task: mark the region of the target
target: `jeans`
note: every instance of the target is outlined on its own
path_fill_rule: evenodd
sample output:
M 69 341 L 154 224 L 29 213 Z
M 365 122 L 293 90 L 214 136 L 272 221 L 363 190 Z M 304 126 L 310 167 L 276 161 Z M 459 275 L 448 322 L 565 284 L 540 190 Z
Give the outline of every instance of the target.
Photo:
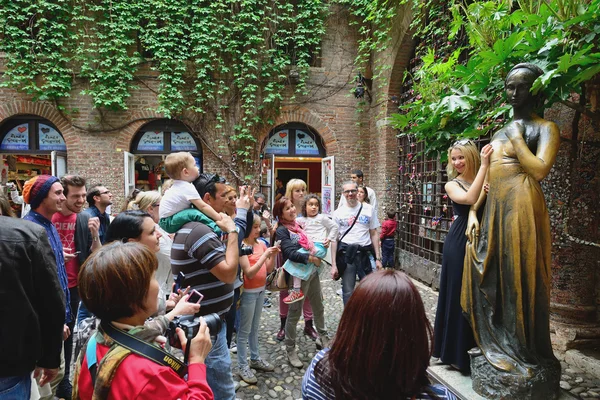
M 381 241 L 382 259 L 382 266 L 387 267 L 394 268 L 395 264 L 394 260 L 395 246 L 395 238 L 387 238 Z
M 29 373 L 22 376 L 4 377 L 0 377 L 0 400 L 17 400 L 28 399 L 30 398 L 31 382 L 31 374 Z
M 305 295 L 305 299 L 294 303 L 290 304 L 285 327 L 285 343 L 288 348 L 293 348 L 296 343 L 296 326 L 303 308 L 303 304 L 306 298 L 311 301 L 315 327 L 321 337 L 327 337 L 327 332 L 325 328 L 324 311 L 322 292 L 320 283 L 319 274 L 315 272 L 307 281 L 302 281 L 302 290 Z
M 70 376 L 70 368 L 73 350 L 73 334 L 76 318 L 73 317 L 71 321 L 68 325 L 71 332 L 69 336 L 64 342 L 65 371 L 63 381 L 65 381 L 60 384 L 65 384 L 69 382 Z M 70 301 L 72 313 L 75 314 L 79 304 L 80 300 L 77 286 L 69 288 L 70 296 Z
M 265 291 L 263 290 L 259 292 L 242 292 L 240 309 L 241 313 L 240 327 L 238 332 L 237 345 L 237 351 L 238 363 L 240 367 L 248 366 L 247 353 L 248 344 L 250 348 L 250 356 L 252 360 L 257 360 L 260 358 L 258 337 L 259 333 L 259 327 L 263 306 Z
M 212 348 L 205 360 L 207 368 L 207 382 L 213 392 L 215 400 L 230 400 L 235 399 L 235 389 L 231 367 L 231 359 L 229 349 L 226 340 L 226 326 L 224 322 L 222 327 L 216 338 L 212 338 Z
M 356 282 L 357 274 L 360 281 L 366 276 L 363 268 L 356 264 L 352 264 L 348 263 L 346 269 L 343 274 L 342 279 L 342 294 L 343 302 L 344 306 L 345 306 L 353 292 Z
M 227 312 L 226 317 L 227 332 L 226 336 L 228 348 L 230 348 L 232 340 L 233 332 L 239 332 L 239 320 L 240 322 L 239 310 L 237 307 L 240 296 L 240 288 L 234 289 L 234 294 L 233 303 L 229 311 Z

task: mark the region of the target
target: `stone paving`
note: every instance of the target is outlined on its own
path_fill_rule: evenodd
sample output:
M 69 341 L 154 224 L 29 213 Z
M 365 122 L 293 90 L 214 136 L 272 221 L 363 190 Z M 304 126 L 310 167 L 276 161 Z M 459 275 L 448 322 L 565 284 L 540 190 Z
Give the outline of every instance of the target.
M 304 321 L 302 316 L 297 327 L 298 336 L 297 341 L 298 356 L 305 366 L 300 369 L 291 366 L 287 361 L 285 346 L 275 338 L 280 326 L 279 307 L 279 293 L 274 292 L 268 297 L 273 305 L 269 308 L 263 308 L 259 338 L 259 345 L 261 356 L 276 367 L 274 372 L 266 372 L 254 371 L 259 383 L 255 385 L 249 385 L 242 381 L 236 394 L 237 398 L 246 400 L 251 399 L 281 399 L 288 400 L 301 399 L 301 382 L 307 367 L 317 351 L 314 342 L 303 334 Z M 327 328 L 331 334 L 336 331 L 343 308 L 342 298 L 335 293 L 342 285 L 322 275 L 322 288 L 325 305 L 325 319 Z M 237 354 L 232 354 L 232 362 L 234 367 L 234 380 L 240 381 L 236 373 L 237 368 Z
M 261 321 L 261 332 L 259 336 L 259 344 L 262 357 L 275 366 L 275 371 L 269 373 L 255 372 L 259 382 L 255 385 L 249 385 L 242 381 L 236 394 L 237 398 L 246 400 L 273 399 L 295 400 L 301 398 L 301 382 L 307 367 L 317 351 L 314 342 L 303 334 L 303 317 L 298 324 L 298 354 L 305 367 L 301 369 L 293 368 L 287 361 L 283 343 L 276 340 L 275 336 L 280 326 L 279 311 L 279 294 L 275 292 L 268 297 L 273 305 L 269 308 L 264 308 Z M 561 359 L 562 373 L 561 387 L 578 398 L 600 398 L 600 381 L 594 377 L 584 373 L 581 369 L 569 365 Z M 333 281 L 323 274 L 322 279 L 322 285 L 325 304 L 325 315 L 327 327 L 332 335 L 336 331 L 343 308 L 341 297 L 335 293 L 341 287 L 340 283 Z M 437 303 L 438 293 L 424 284 L 416 282 L 428 316 L 433 325 Z M 235 372 L 237 368 L 237 355 L 232 353 L 232 360 Z M 234 374 L 235 381 L 240 379 Z

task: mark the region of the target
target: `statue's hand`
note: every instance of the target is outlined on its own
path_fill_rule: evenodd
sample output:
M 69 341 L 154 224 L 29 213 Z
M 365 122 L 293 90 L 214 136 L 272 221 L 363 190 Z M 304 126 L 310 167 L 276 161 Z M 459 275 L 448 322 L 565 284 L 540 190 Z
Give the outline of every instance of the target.
M 467 228 L 465 233 L 469 242 L 473 243 L 475 247 L 478 245 L 480 229 L 480 225 L 478 220 L 476 210 L 470 209 L 467 224 Z
M 512 139 L 519 138 L 524 136 L 525 130 L 524 126 L 519 122 L 515 121 L 514 121 L 508 125 L 506 130 L 506 134 L 508 138 L 512 140 Z

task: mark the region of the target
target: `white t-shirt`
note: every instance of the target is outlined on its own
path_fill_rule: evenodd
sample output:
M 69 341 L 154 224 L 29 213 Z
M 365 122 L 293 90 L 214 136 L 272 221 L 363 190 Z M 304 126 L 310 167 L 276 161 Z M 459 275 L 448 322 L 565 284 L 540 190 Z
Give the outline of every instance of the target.
M 375 215 L 373 207 L 369 204 L 363 202 L 363 207 L 357 221 L 348 233 L 341 241 L 348 244 L 357 244 L 361 246 L 366 246 L 371 244 L 370 229 L 376 229 L 380 226 Z M 334 222 L 339 226 L 339 236 L 342 236 L 350 227 L 360 208 L 361 203 L 359 201 L 356 206 L 352 208 L 347 205 L 341 207 L 334 211 L 333 218 Z
M 372 206 L 375 211 L 375 215 L 377 215 L 378 209 L 378 204 L 376 196 L 375 191 L 369 187 L 366 187 L 367 192 L 369 200 L 369 204 Z M 339 208 L 347 205 L 347 202 L 345 197 L 342 193 L 338 207 Z
M 303 229 L 308 238 L 315 242 L 324 242 L 327 238 L 331 241 L 337 240 L 338 234 L 338 225 L 328 217 L 322 214 L 319 214 L 314 217 L 296 217 L 297 222 L 305 227 Z
M 159 218 L 165 218 L 173 215 L 180 211 L 190 208 L 191 200 L 200 199 L 200 195 L 192 183 L 181 180 L 175 180 L 172 186 L 164 195 L 160 203 L 159 212 Z

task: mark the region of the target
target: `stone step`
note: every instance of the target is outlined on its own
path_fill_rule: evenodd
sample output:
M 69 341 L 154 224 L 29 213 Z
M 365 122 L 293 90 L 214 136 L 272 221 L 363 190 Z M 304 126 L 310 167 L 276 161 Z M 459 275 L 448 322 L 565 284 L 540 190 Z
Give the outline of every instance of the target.
M 565 362 L 582 370 L 586 373 L 600 380 L 600 349 L 573 349 L 565 352 Z
M 433 364 L 428 369 L 428 373 L 432 380 L 445 386 L 449 389 L 461 400 L 485 400 L 486 398 L 479 395 L 472 388 L 472 382 L 470 376 L 463 374 L 447 365 Z M 557 400 L 570 400 L 577 399 L 579 398 L 562 389 Z

